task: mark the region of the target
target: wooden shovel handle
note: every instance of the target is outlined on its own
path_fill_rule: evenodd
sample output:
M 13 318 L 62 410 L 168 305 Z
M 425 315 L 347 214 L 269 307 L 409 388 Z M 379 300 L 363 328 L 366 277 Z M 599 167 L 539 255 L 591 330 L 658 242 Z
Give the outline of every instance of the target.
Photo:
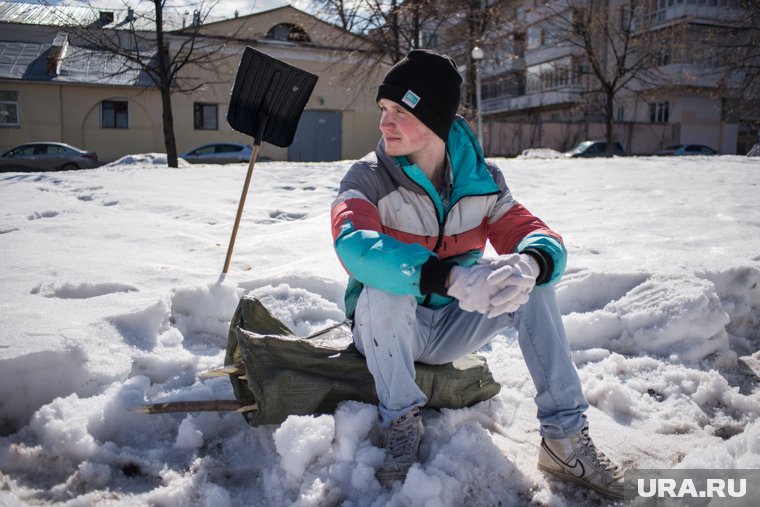
M 227 274 L 230 263 L 237 233 L 242 215 L 250 183 L 252 178 L 253 170 L 260 148 L 260 144 L 254 144 L 251 158 L 249 162 L 247 173 L 242 192 L 230 240 L 222 273 Z

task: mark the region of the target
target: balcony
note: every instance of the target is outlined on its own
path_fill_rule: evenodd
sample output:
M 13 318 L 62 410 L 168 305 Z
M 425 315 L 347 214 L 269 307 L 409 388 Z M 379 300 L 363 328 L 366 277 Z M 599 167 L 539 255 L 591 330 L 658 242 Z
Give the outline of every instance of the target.
M 719 6 L 687 4 L 682 1 L 680 3 L 660 9 L 650 11 L 634 21 L 634 28 L 651 29 L 655 29 L 688 19 L 693 22 L 702 21 L 714 22 L 735 20 L 741 16 L 741 10 L 732 7 L 724 6 Z
M 523 110 L 528 109 L 540 108 L 577 103 L 580 99 L 582 90 L 582 86 L 578 85 L 571 85 L 559 89 L 534 93 L 513 97 L 498 97 L 486 99 L 482 103 L 482 114 L 486 115 Z
M 524 61 L 525 66 L 527 67 L 559 59 L 580 53 L 580 51 L 577 47 L 565 46 L 557 46 L 552 45 L 548 46 L 543 46 L 525 51 Z
M 717 88 L 723 75 L 719 67 L 714 66 L 710 66 L 687 63 L 679 63 L 659 67 L 654 75 L 639 83 L 637 89 L 642 90 L 672 86 L 684 86 L 694 88 Z M 732 87 L 738 86 L 738 82 L 730 83 L 722 83 L 722 85 Z

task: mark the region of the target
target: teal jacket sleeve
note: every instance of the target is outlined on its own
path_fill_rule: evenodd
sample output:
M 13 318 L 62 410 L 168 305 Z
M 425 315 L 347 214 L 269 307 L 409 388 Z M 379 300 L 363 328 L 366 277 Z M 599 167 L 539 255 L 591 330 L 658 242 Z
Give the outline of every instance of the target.
M 335 242 L 336 253 L 350 275 L 363 284 L 400 295 L 412 295 L 416 297 L 422 297 L 420 286 L 422 267 L 435 254 L 418 244 L 402 242 L 380 232 L 372 230 L 356 229 L 349 219 L 342 223 Z

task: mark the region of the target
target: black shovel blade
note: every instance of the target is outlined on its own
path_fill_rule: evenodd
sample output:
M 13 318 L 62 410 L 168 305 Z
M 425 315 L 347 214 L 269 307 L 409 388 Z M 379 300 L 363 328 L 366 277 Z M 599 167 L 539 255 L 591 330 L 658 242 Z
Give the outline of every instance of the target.
M 239 67 L 231 94 L 227 118 L 230 127 L 239 132 L 253 136 L 256 144 L 265 141 L 279 147 L 286 147 L 292 144 L 298 123 L 317 81 L 317 76 L 267 55 L 250 47 L 246 47 Z

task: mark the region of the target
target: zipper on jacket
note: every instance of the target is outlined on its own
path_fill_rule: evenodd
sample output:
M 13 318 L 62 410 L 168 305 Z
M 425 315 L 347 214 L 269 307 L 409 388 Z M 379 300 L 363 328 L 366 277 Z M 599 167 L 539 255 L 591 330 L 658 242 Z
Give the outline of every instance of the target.
M 438 250 L 442 244 L 445 221 L 448 213 L 444 206 L 442 210 L 442 218 L 437 220 L 438 224 L 438 235 L 435 246 L 432 251 L 437 254 Z M 435 200 L 425 188 L 417 182 L 402 169 L 402 172 L 412 184 L 420 188 L 423 192 L 430 200 L 433 207 L 436 212 L 436 217 L 438 217 Z M 432 297 L 432 293 L 425 296 L 423 302 L 423 306 L 428 306 Z
M 447 210 L 445 206 L 442 210 L 442 218 L 438 222 L 438 235 L 435 246 L 432 251 L 437 255 L 439 249 L 442 245 L 446 220 L 447 220 L 449 210 L 454 208 L 454 207 L 462 198 L 467 197 L 494 195 L 498 195 L 500 190 L 479 194 L 473 194 L 463 195 L 454 201 L 450 202 Z M 402 172 L 410 182 L 421 189 L 425 195 L 429 198 L 434 209 L 436 209 L 436 205 L 435 200 L 423 186 L 418 183 L 402 169 Z M 432 293 L 425 296 L 423 302 L 423 306 L 428 306 L 432 297 Z M 438 214 L 436 211 L 436 217 Z

